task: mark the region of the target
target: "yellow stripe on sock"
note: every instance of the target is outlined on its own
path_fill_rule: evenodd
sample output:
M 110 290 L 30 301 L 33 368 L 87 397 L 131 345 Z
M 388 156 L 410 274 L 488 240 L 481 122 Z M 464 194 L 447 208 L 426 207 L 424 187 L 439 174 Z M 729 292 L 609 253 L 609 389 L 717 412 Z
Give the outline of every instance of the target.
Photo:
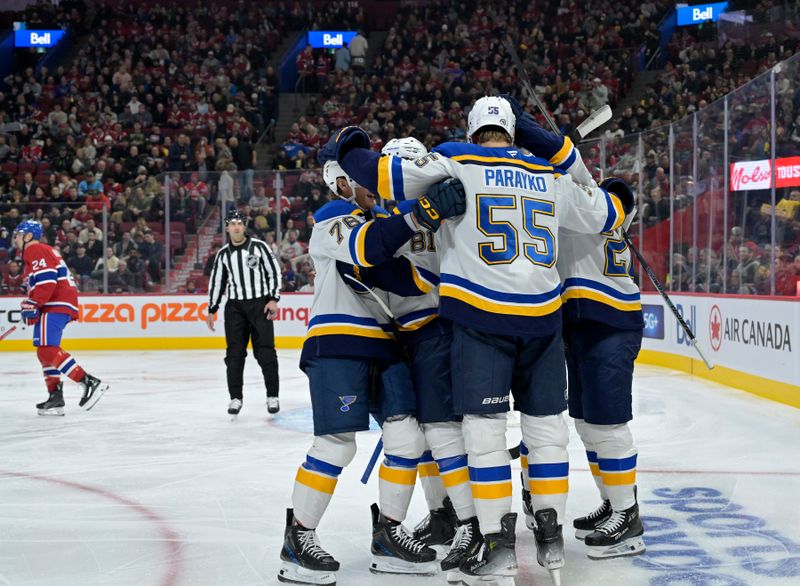
M 319 475 L 309 471 L 302 467 L 301 466 L 298 470 L 295 481 L 317 491 L 328 494 L 333 494 L 335 488 L 337 483 L 337 479 Z
M 521 468 L 524 470 L 528 470 L 529 465 L 528 462 L 528 457 L 523 455 L 520 456 L 520 460 Z
M 441 476 L 443 483 L 446 488 L 450 488 L 469 482 L 469 473 L 467 468 L 461 468 L 442 474 Z
M 599 465 L 596 463 L 589 463 L 589 465 L 591 472 L 593 476 L 600 476 Z
M 548 495 L 559 494 L 568 492 L 568 479 L 543 480 L 539 479 L 531 478 L 530 481 L 531 494 Z
M 503 483 L 489 484 L 472 484 L 472 494 L 474 499 L 497 499 L 511 497 L 512 495 L 512 486 L 511 482 L 501 482 Z
M 402 469 L 390 468 L 382 464 L 379 473 L 379 479 L 396 484 L 407 485 L 414 485 L 416 481 L 416 468 L 408 469 Z
M 603 483 L 609 486 L 614 486 L 633 485 L 636 481 L 636 470 L 634 469 L 629 471 L 620 473 L 601 472 Z
M 428 477 L 439 476 L 439 472 L 437 464 L 434 462 L 429 462 L 425 463 L 418 464 L 418 473 L 420 477 Z

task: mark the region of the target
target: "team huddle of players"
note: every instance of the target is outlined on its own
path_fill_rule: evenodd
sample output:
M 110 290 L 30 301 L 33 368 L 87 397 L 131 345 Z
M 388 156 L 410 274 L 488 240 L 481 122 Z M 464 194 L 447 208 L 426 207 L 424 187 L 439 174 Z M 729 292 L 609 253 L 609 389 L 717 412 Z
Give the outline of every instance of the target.
M 315 439 L 296 475 L 281 557 L 280 581 L 307 584 L 334 584 L 339 564 L 321 545 L 315 530 L 331 499 L 340 473 L 355 457 L 355 433 L 369 428 L 370 415 L 381 423 L 384 457 L 379 470 L 379 503 L 372 505 L 372 572 L 429 575 L 442 570 L 450 583 L 512 585 L 517 571 L 510 454 L 506 441 L 506 417 L 511 406 L 520 413 L 523 504 L 527 526 L 534 531 L 538 561 L 557 581 L 564 562 L 563 526 L 568 488 L 567 408 L 581 437 L 603 502 L 597 510 L 573 522 L 577 537 L 586 541 L 588 556 L 597 559 L 644 552 L 635 488 L 637 450 L 629 429 L 633 364 L 641 343 L 642 320 L 639 291 L 630 274 L 631 259 L 619 232 L 630 223 L 635 203 L 630 189 L 621 179 L 606 179 L 598 187 L 569 139 L 544 131 L 510 95 L 477 99 L 468 116 L 468 143 L 444 143 L 429 152 L 413 137 L 390 141 L 380 154 L 369 150 L 369 136 L 356 126 L 337 131 L 321 153 L 326 183 L 336 197 L 317 211 L 309 248 L 317 274 L 313 305 L 300 365 L 309 379 Z M 421 479 L 430 513 L 411 535 L 403 526 L 417 476 Z M 376 196 L 398 202 L 391 215 L 376 205 Z

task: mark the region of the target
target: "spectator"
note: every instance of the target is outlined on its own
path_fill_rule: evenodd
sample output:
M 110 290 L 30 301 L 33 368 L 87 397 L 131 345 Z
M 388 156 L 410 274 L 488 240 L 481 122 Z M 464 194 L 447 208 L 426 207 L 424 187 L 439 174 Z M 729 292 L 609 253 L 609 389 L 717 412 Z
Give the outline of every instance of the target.
M 254 170 L 256 163 L 256 153 L 251 143 L 247 139 L 234 136 L 229 139 L 229 144 L 233 157 L 233 161 L 236 166 L 239 182 L 239 193 L 241 202 L 246 203 L 253 195 L 253 184 Z
M 86 253 L 85 247 L 81 244 L 79 244 L 76 250 L 76 254 L 70 258 L 67 262 L 68 267 L 76 273 L 80 277 L 82 282 L 84 278 L 92 276 L 90 275 L 94 267 L 94 263 L 90 257 Z
M 24 276 L 18 262 L 12 260 L 8 265 L 8 270 L 4 282 L 4 288 L 7 288 L 8 294 L 13 296 L 25 294 L 24 281 Z
M 81 229 L 78 235 L 78 242 L 84 244 L 88 242 L 90 237 L 90 233 L 93 234 L 96 240 L 102 241 L 103 235 L 102 230 L 95 225 L 95 220 L 90 217 L 86 221 L 85 228 Z

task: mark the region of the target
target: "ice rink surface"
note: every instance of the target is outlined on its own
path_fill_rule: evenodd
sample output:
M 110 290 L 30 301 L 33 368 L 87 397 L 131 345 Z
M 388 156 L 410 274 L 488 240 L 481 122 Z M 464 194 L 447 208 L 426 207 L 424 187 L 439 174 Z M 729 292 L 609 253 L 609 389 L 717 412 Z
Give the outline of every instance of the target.
M 277 584 L 278 555 L 295 472 L 311 442 L 311 416 L 305 376 L 297 369 L 298 351 L 280 352 L 282 410 L 274 419 L 266 413 L 264 389 L 252 357 L 248 359 L 244 407 L 237 421 L 228 419 L 223 351 L 74 353 L 85 369 L 113 385 L 91 413 L 78 409 L 79 387 L 65 383 L 66 417 L 37 417 L 34 405 L 46 397 L 35 352 L 0 354 L 0 585 L 193 585 L 244 585 Z M 646 527 L 647 553 L 641 557 L 592 562 L 570 530 L 572 518 L 590 512 L 599 502 L 578 437 L 572 429 L 570 448 L 571 471 L 566 534 L 568 560 L 562 575 L 563 585 L 800 585 L 800 411 L 670 370 L 644 366 L 636 369 L 634 430 L 639 447 L 639 500 Z M 342 475 L 331 506 L 319 529 L 322 544 L 341 562 L 339 585 L 447 584 L 443 576 L 427 578 L 374 576 L 368 572 L 370 532 L 369 504 L 377 498 L 376 477 L 365 487 L 358 482 L 379 435 L 372 431 L 359 435 L 359 454 Z M 548 574 L 535 564 L 533 537 L 518 520 L 519 585 L 551 584 Z M 424 499 L 417 489 L 406 525 L 411 527 L 425 515 Z M 519 485 L 515 482 L 515 509 L 519 512 Z M 519 438 L 519 428 L 510 428 L 511 441 Z

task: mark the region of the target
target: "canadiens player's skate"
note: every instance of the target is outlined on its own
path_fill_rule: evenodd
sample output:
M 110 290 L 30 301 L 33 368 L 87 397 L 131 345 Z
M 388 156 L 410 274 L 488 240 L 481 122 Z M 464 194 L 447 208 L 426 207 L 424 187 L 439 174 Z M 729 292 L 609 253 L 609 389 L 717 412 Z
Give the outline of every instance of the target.
M 372 504 L 371 509 L 373 528 L 373 535 L 371 549 L 373 555 L 370 570 L 374 573 L 412 574 L 423 575 L 431 575 L 436 573 L 438 569 L 436 563 L 436 551 L 416 539 L 404 529 L 401 523 L 387 518 L 381 513 L 377 504 Z
M 450 498 L 446 496 L 442 508 L 433 510 L 415 527 L 413 535 L 415 539 L 419 540 L 428 546 L 447 546 L 451 545 L 458 526 L 458 519 Z
M 618 557 L 637 555 L 644 553 L 646 548 L 642 537 L 644 530 L 639 514 L 638 503 L 634 503 L 631 507 L 623 511 L 612 511 L 607 520 L 599 526 L 596 530 L 585 537 L 585 542 L 588 547 L 588 557 L 595 560 Z
M 537 562 L 549 572 L 556 586 L 560 586 L 560 569 L 564 566 L 565 560 L 562 527 L 558 522 L 556 510 L 550 508 L 538 510 L 534 514 L 535 525 L 534 530 L 537 552 Z
M 572 522 L 575 529 L 575 537 L 581 541 L 589 534 L 597 530 L 612 514 L 612 510 L 610 500 L 606 499 L 599 507 L 584 517 L 577 518 Z
M 514 586 L 514 578 L 517 573 L 517 563 L 515 549 L 515 527 L 517 517 L 516 513 L 508 513 L 501 518 L 501 532 L 485 535 L 479 547 L 475 548 L 475 553 L 465 558 L 460 565 L 463 583 L 469 586 Z
M 341 565 L 331 555 L 322 548 L 314 529 L 306 529 L 295 522 L 292 508 L 288 508 L 287 513 L 287 522 L 284 537 L 284 543 L 280 556 L 283 561 L 278 576 L 279 581 L 287 583 L 319 585 L 333 585 L 337 583 L 335 573 Z
M 59 382 L 56 388 L 49 396 L 47 400 L 36 405 L 39 415 L 48 415 L 63 416 L 65 403 L 64 401 L 62 388 L 64 384 Z
M 452 546 L 440 565 L 442 570 L 447 572 L 447 581 L 451 583 L 461 583 L 462 577 L 459 568 L 466 558 L 476 555 L 483 542 L 477 517 L 472 517 L 464 521 L 460 521 L 458 529 L 452 541 Z
M 108 389 L 109 385 L 104 383 L 99 379 L 87 373 L 86 373 L 80 383 L 83 387 L 83 394 L 78 405 L 86 410 L 91 410 L 94 406 Z

